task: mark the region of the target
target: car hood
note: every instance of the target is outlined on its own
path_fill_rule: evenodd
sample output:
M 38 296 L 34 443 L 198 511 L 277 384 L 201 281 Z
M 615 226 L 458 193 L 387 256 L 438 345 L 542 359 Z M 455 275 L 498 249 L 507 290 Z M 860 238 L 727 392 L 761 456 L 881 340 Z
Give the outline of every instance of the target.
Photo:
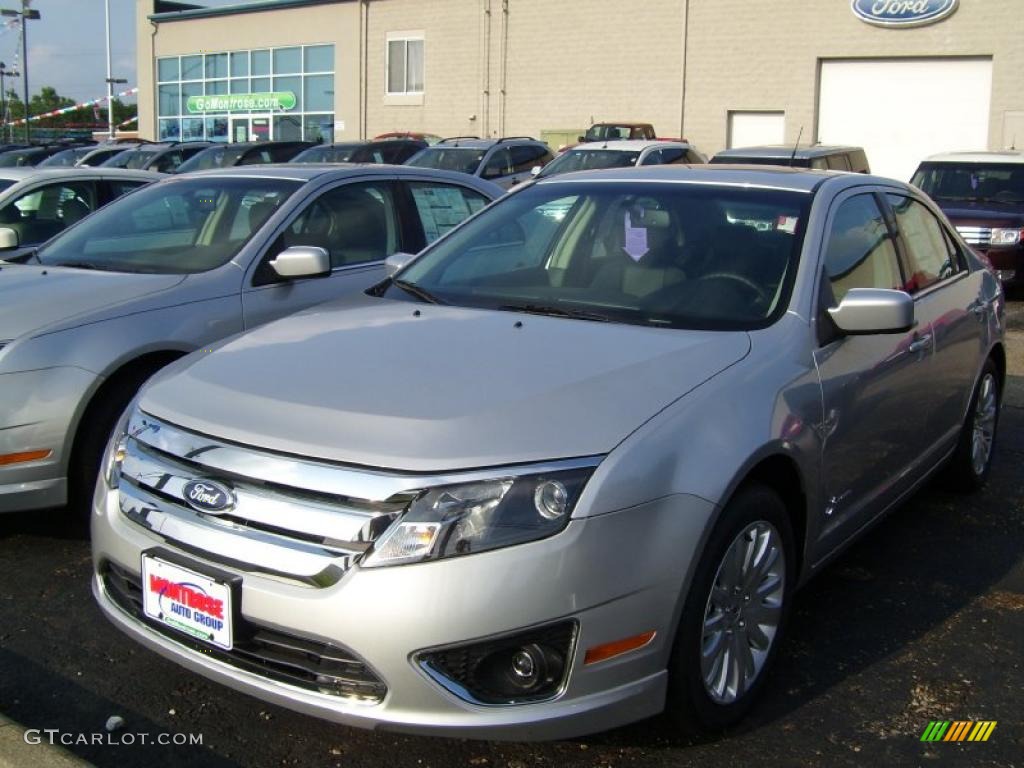
M 183 279 L 183 275 L 160 275 L 94 271 L 38 265 L 2 264 L 0 268 L 0 339 L 12 339 L 82 315 L 173 286 Z
M 402 302 L 362 296 L 321 306 L 237 337 L 209 354 L 195 353 L 193 362 L 147 387 L 139 405 L 149 414 L 186 428 L 230 441 L 313 458 L 405 471 L 442 471 L 603 454 L 669 404 L 746 355 L 751 345 L 747 333 L 685 331 Z

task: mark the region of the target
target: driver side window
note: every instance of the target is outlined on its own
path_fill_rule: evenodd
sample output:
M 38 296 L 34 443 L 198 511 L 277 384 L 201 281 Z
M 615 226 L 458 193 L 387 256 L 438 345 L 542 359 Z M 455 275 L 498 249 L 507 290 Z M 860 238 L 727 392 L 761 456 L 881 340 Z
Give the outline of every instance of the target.
M 852 288 L 875 288 L 900 289 L 902 281 L 892 237 L 873 194 L 859 194 L 841 203 L 834 216 L 827 240 L 824 259 L 825 275 L 837 305 Z
M 904 289 L 909 293 L 914 294 L 958 273 L 963 268 L 958 253 L 952 246 L 934 215 L 923 205 L 917 201 L 901 195 L 889 194 L 887 198 L 893 210 L 906 252 L 908 277 Z
M 95 185 L 90 181 L 53 184 L 26 193 L 0 209 L 0 226 L 17 230 L 21 244 L 34 244 L 43 242 L 91 213 L 96 207 Z

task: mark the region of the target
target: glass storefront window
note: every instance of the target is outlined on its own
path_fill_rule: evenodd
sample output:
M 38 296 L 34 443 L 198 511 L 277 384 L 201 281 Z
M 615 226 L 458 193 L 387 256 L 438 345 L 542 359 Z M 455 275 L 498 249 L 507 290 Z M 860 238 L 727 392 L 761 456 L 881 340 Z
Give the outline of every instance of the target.
M 333 142 L 333 128 L 334 116 L 331 112 L 330 114 L 309 114 L 305 115 L 303 123 L 303 140 L 310 141 L 322 141 L 326 143 Z
M 249 93 L 249 82 L 248 78 L 235 78 L 230 81 L 229 89 L 231 94 L 240 93 Z
M 288 116 L 276 116 L 273 118 L 274 126 L 274 136 L 276 140 L 302 140 L 302 128 L 299 116 L 286 115 Z
M 228 94 L 228 80 L 208 80 L 206 83 L 206 94 L 211 95 Z
M 199 96 L 203 95 L 204 84 L 201 82 L 187 82 L 181 84 L 181 91 L 180 110 L 179 114 L 184 115 L 190 114 L 187 108 L 187 101 L 190 96 Z
M 204 119 L 201 117 L 188 117 L 182 119 L 181 141 L 202 140 L 204 137 Z
M 295 94 L 296 100 L 295 106 L 286 112 L 292 113 L 303 111 L 302 88 L 302 79 L 299 75 L 289 77 L 277 77 L 273 78 L 273 92 L 291 92 Z
M 160 119 L 158 122 L 159 140 L 163 141 L 177 141 L 180 137 L 180 122 L 178 118 L 172 118 L 170 119 Z
M 203 75 L 203 58 L 201 55 L 183 56 L 181 62 L 181 76 L 182 80 L 195 80 L 202 79 Z
M 158 116 L 175 116 L 180 114 L 179 103 L 179 94 L 180 88 L 177 83 L 172 85 L 162 85 L 158 86 Z
M 206 140 L 217 142 L 228 142 L 228 118 L 225 114 L 220 116 L 208 116 L 205 118 Z
M 179 67 L 179 61 L 178 57 L 172 57 L 158 59 L 158 82 L 174 82 L 178 81 L 180 72 Z
M 270 78 L 257 78 L 253 77 L 251 81 L 251 92 L 256 93 L 271 92 L 271 82 Z
M 297 47 L 292 47 L 288 48 L 278 48 L 273 51 L 273 73 L 276 75 L 298 73 L 302 72 L 302 64 L 301 49 Z
M 232 52 L 230 55 L 230 73 L 231 77 L 244 77 L 249 75 L 249 54 L 246 50 L 241 52 Z
M 310 111 L 323 111 L 332 110 L 334 106 L 334 93 L 333 89 L 334 79 L 332 75 L 319 75 L 315 76 L 305 76 L 304 81 L 305 93 L 303 99 L 304 109 Z
M 319 46 L 307 46 L 304 50 L 304 72 L 334 72 L 334 45 L 321 45 Z
M 255 50 L 251 52 L 251 75 L 256 76 L 264 76 L 270 74 L 270 50 Z
M 228 75 L 228 55 L 225 53 L 205 55 L 205 76 L 207 79 L 216 78 L 226 78 Z

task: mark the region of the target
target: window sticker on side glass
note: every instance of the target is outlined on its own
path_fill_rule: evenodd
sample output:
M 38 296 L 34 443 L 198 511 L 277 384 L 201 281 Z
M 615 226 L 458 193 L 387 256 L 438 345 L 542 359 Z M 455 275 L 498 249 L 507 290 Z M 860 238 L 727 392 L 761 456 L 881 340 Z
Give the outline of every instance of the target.
M 777 218 L 776 230 L 789 234 L 794 234 L 796 230 L 799 220 L 797 216 L 781 215 Z
M 460 190 L 452 188 L 430 187 L 419 187 L 412 190 L 427 242 L 433 242 L 470 216 L 472 212 L 464 196 Z

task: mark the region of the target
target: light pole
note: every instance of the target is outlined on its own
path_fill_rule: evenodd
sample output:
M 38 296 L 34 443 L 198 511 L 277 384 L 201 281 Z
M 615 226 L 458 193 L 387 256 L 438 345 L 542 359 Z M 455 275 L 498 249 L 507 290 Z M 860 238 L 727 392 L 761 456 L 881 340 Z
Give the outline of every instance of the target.
M 108 112 L 108 140 L 114 140 L 116 131 L 113 114 L 113 102 L 114 84 L 123 84 L 128 82 L 123 78 L 113 78 L 112 73 L 111 36 L 110 19 L 110 0 L 105 0 L 106 45 L 106 55 L 107 73 L 106 73 Z
M 4 80 L 8 77 L 16 77 L 20 74 L 15 70 L 9 70 L 4 62 L 0 61 L 0 141 L 6 140 L 7 126 L 6 95 Z
M 23 71 L 23 88 L 25 116 L 25 129 L 26 143 L 30 143 L 30 111 L 27 50 L 27 21 L 40 19 L 40 12 L 29 8 L 30 0 L 21 0 L 22 10 L 0 9 L 0 16 L 21 16 L 22 65 Z

